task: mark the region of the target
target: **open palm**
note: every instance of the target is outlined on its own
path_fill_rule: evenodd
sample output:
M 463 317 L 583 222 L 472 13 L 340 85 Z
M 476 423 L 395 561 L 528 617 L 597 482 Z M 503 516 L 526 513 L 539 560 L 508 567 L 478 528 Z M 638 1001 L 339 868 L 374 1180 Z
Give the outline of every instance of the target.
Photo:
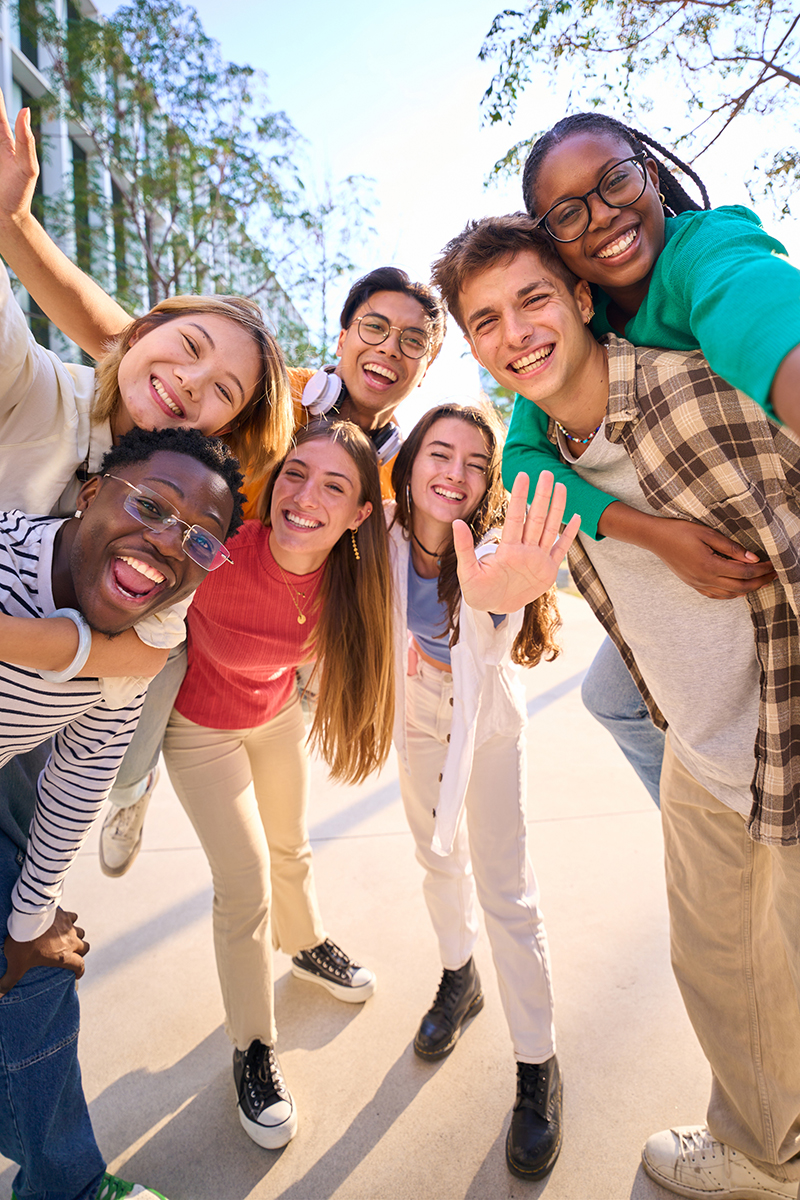
M 512 489 L 506 519 L 496 551 L 479 559 L 476 554 L 471 532 L 463 521 L 454 522 L 453 533 L 458 565 L 458 575 L 463 598 L 473 609 L 501 614 L 515 612 L 545 593 L 555 582 L 560 564 L 578 532 L 580 516 L 573 516 L 559 537 L 559 531 L 566 503 L 566 487 L 560 483 L 554 485 L 552 472 L 544 471 L 540 474 L 532 504 L 526 514 L 526 500 L 528 493 L 528 477 L 523 473 L 518 474 Z

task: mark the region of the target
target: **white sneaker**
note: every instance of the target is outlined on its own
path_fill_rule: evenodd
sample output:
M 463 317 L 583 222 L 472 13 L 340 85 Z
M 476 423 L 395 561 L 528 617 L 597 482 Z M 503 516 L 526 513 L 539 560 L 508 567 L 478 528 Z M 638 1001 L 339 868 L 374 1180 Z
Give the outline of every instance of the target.
M 665 1189 L 686 1197 L 714 1197 L 720 1200 L 797 1200 L 800 1181 L 782 1182 L 764 1173 L 740 1152 L 714 1139 L 706 1126 L 688 1126 L 662 1131 L 648 1138 L 642 1152 L 642 1163 L 647 1174 Z
M 144 819 L 159 776 L 159 769 L 156 765 L 149 773 L 143 794 L 135 803 L 126 807 L 118 807 L 112 803 L 103 821 L 100 837 L 100 866 L 103 873 L 111 877 L 118 877 L 126 873 L 134 861 L 141 847 Z

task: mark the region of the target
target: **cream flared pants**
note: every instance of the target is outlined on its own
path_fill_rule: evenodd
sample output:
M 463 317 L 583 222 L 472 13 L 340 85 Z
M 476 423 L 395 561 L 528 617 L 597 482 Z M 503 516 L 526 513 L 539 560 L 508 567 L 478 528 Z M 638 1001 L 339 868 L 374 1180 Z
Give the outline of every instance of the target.
M 255 1038 L 273 1046 L 276 1036 L 273 995 L 272 946 L 292 955 L 320 944 L 326 936 L 319 912 L 306 819 L 309 779 L 306 733 L 299 699 L 293 698 L 274 719 L 257 728 L 216 731 L 196 724 L 172 710 L 163 751 L 173 786 L 197 833 L 209 861 L 214 887 L 213 922 L 216 959 L 226 1016 L 226 1030 L 237 1048 L 244 1051 Z
M 524 736 L 492 738 L 475 750 L 465 806 L 451 853 L 444 858 L 431 851 L 434 817 L 452 717 L 453 676 L 419 661 L 417 674 L 407 677 L 406 729 L 409 772 L 400 763 L 400 784 L 407 817 L 416 845 L 416 856 L 425 871 L 424 896 L 439 943 L 442 965 L 450 970 L 462 967 L 473 953 L 478 934 L 478 902 L 482 908 L 497 975 L 501 997 L 517 1061 L 543 1063 L 555 1053 L 552 983 L 547 939 L 539 903 L 537 882 L 527 855 L 525 796 L 526 770 Z

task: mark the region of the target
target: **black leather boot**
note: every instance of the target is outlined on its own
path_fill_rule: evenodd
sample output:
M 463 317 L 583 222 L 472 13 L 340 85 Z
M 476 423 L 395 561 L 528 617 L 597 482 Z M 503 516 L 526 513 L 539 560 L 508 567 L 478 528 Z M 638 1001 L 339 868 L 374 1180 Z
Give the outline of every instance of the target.
M 452 1051 L 458 1039 L 462 1023 L 480 1011 L 485 1003 L 477 970 L 472 956 L 465 965 L 457 970 L 444 969 L 441 981 L 433 1005 L 423 1018 L 414 1041 L 414 1049 L 417 1055 L 427 1060 L 437 1060 L 445 1057 Z
M 540 1179 L 551 1170 L 561 1149 L 562 1133 L 562 1082 L 557 1059 L 555 1055 L 543 1064 L 517 1063 L 517 1096 L 506 1142 L 506 1159 L 509 1170 L 520 1178 L 531 1180 Z

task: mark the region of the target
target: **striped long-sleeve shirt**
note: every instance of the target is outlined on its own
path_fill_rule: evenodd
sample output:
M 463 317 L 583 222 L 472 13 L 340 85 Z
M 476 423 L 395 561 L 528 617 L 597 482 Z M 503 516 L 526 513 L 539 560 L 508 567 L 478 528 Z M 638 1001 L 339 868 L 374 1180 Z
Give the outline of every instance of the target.
M 37 800 L 21 875 L 13 892 L 8 931 L 17 941 L 29 941 L 43 933 L 52 923 L 65 875 L 107 797 L 138 720 L 143 694 L 123 708 L 111 710 L 103 700 L 97 679 L 83 678 L 59 684 L 47 683 L 35 672 L 0 661 L 0 765 L 52 737 L 53 749 L 38 782 Z M 54 538 L 61 519 L 29 517 L 14 511 L 0 513 L 0 611 L 13 616 L 43 617 L 54 610 L 51 579 Z M 0 653 L 11 656 L 11 647 L 5 647 Z

